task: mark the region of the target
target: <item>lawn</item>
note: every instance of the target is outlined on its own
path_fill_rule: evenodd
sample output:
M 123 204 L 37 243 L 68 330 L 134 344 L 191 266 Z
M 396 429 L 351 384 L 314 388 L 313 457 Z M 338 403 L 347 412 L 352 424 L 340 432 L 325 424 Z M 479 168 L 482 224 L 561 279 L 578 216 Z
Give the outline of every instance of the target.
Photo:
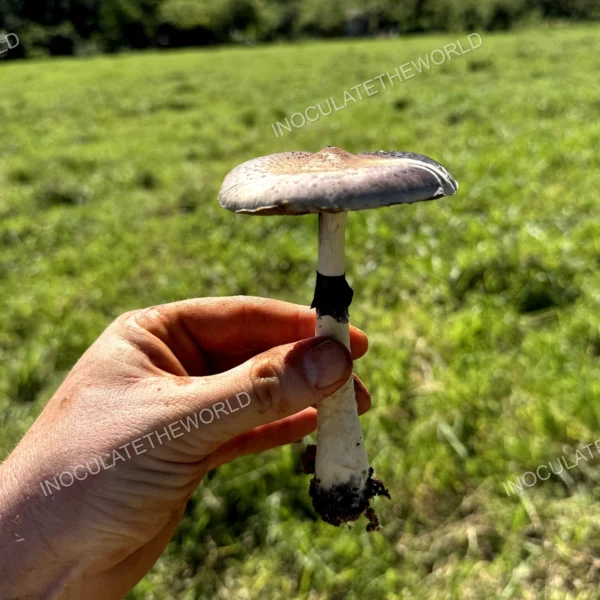
M 350 529 L 336 529 L 317 520 L 308 497 L 308 477 L 299 473 L 299 448 L 287 447 L 225 465 L 206 478 L 191 501 L 175 537 L 150 574 L 130 593 L 129 600 L 382 599 L 597 598 L 600 579 L 600 458 L 595 445 L 574 468 L 556 469 L 558 457 L 573 465 L 577 449 L 600 437 L 600 26 L 526 29 L 508 34 L 482 34 L 482 46 L 277 138 L 271 124 L 388 71 L 467 36 L 453 35 L 198 50 L 0 64 L 0 460 L 5 458 L 82 352 L 116 316 L 127 310 L 197 296 L 248 294 L 310 304 L 316 261 L 316 217 L 258 217 L 233 215 L 219 207 L 215 196 L 225 174 L 238 163 L 263 154 L 336 145 L 352 152 L 401 149 L 427 154 L 447 166 L 461 186 L 456 196 L 442 201 L 350 214 L 348 233 L 348 279 L 356 291 L 350 319 L 369 334 L 371 348 L 355 369 L 373 394 L 373 409 L 361 419 L 372 465 L 389 487 L 393 499 L 375 501 L 384 529 L 367 535 L 364 521 Z M 505 483 L 550 462 L 558 473 L 509 495 Z

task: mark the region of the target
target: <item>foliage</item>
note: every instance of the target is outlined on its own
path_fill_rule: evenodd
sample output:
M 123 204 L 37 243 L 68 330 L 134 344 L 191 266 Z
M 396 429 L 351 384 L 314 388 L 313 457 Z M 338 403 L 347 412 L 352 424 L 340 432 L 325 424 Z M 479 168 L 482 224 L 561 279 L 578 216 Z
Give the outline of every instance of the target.
M 344 35 L 374 35 L 391 32 L 395 34 L 435 31 L 484 31 L 503 30 L 542 19 L 600 19 L 600 5 L 597 0 L 402 0 L 249 0 L 75 0 L 24 2 L 17 0 L 4 0 L 0 7 L 0 29 L 17 33 L 22 41 L 20 47 L 3 58 L 33 57 L 42 55 L 87 54 L 91 52 L 154 47 L 175 47 L 233 42 L 251 43 L 302 37 L 338 37 Z
M 355 367 L 373 394 L 373 408 L 362 420 L 373 467 L 391 489 L 393 500 L 376 502 L 384 531 L 368 536 L 362 522 L 352 529 L 335 529 L 317 520 L 310 506 L 307 477 L 297 473 L 298 453 L 292 446 L 239 460 L 216 471 L 202 483 L 166 552 L 130 599 L 396 599 L 596 598 L 600 552 L 600 471 L 597 458 L 526 489 L 522 496 L 507 496 L 503 483 L 565 454 L 571 464 L 576 447 L 600 439 L 600 206 L 600 81 L 600 28 L 583 26 L 484 34 L 481 47 L 276 139 L 271 123 L 452 42 L 459 36 L 446 34 L 392 40 L 342 41 L 128 55 L 6 64 L 0 69 L 0 117 L 4 130 L 0 162 L 0 459 L 6 456 L 76 360 L 109 323 L 123 311 L 194 296 L 253 294 L 309 304 L 316 260 L 316 220 L 312 217 L 264 218 L 233 215 L 219 208 L 215 195 L 224 176 L 235 165 L 254 156 L 287 150 L 317 150 L 332 143 L 351 151 L 402 149 L 425 153 L 444 163 L 462 185 L 457 196 L 443 201 L 351 214 L 348 235 L 348 276 L 356 292 L 350 318 L 370 336 L 370 351 Z

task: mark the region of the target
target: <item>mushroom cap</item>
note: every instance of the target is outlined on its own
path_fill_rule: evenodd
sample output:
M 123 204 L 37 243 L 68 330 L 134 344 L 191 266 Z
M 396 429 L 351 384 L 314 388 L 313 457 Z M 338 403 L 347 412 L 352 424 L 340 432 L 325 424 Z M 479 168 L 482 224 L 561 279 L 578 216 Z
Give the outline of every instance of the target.
M 269 155 L 250 160 L 234 168 L 226 177 L 220 189 L 218 197 L 221 206 L 234 212 L 263 215 L 274 215 L 337 212 L 368 209 L 397 204 L 406 204 L 435 199 L 454 194 L 458 188 L 458 184 L 444 167 L 435 161 L 423 155 L 406 152 L 388 152 L 384 151 L 360 153 L 355 155 L 330 145 L 317 153 L 303 152 L 288 152 Z

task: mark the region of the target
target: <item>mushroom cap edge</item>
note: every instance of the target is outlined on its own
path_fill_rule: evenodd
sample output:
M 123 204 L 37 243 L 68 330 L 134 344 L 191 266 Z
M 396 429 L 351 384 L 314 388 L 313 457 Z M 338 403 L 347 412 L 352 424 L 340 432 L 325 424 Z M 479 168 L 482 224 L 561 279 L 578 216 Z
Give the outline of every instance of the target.
M 444 167 L 429 157 L 415 153 L 391 151 L 365 152 L 354 155 L 331 145 L 317 153 L 301 152 L 286 152 L 255 158 L 238 165 L 225 178 L 218 194 L 219 203 L 222 207 L 234 212 L 257 215 L 290 215 L 372 209 L 397 204 L 406 204 L 437 199 L 455 194 L 459 185 Z

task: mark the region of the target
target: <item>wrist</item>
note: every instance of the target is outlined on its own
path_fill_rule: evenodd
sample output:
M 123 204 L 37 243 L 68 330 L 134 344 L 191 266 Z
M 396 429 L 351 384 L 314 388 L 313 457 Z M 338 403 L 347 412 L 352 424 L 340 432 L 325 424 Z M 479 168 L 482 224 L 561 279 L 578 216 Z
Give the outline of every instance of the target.
M 49 525 L 57 522 L 53 503 L 44 500 L 41 490 L 21 466 L 13 454 L 0 468 L 0 597 L 6 600 L 44 597 L 51 598 L 61 598 L 61 591 L 75 575 L 77 569 L 77 560 L 69 560 L 61 550 L 58 536 L 55 540 Z

